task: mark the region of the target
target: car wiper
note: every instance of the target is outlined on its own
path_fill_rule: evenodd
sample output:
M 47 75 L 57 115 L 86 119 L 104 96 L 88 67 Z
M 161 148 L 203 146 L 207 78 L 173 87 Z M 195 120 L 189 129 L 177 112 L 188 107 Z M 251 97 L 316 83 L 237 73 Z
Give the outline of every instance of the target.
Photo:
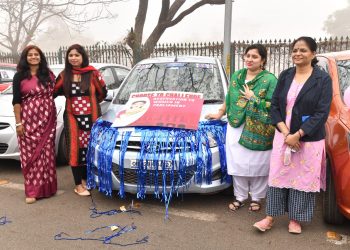
M 223 103 L 223 100 L 217 99 L 210 99 L 208 100 L 204 100 L 204 104 L 210 104 Z

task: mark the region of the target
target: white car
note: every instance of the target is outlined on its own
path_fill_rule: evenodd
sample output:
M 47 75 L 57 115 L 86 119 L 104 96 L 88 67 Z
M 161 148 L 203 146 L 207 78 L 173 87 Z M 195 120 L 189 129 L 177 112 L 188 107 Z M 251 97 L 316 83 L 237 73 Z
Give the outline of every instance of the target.
M 12 103 L 12 87 L 10 87 L 0 94 L 0 159 L 12 159 L 19 160 L 19 153 L 15 125 L 15 120 Z M 100 71 L 106 83 L 108 90 L 108 95 L 105 100 L 100 104 L 102 113 L 105 113 L 109 106 L 114 95 L 114 90 L 118 89 L 121 82 L 126 76 L 130 70 L 125 66 L 117 64 L 91 64 Z M 67 162 L 65 138 L 64 137 L 63 115 L 65 106 L 65 98 L 62 96 L 58 96 L 55 100 L 57 111 L 56 143 L 56 150 L 57 160 L 62 163 L 66 163 Z M 56 76 L 63 70 L 64 66 L 62 63 L 57 65 L 51 65 L 50 67 Z
M 222 65 L 218 59 L 209 57 L 187 56 L 178 57 L 167 57 L 146 59 L 136 64 L 122 84 L 107 111 L 102 117 L 102 122 L 108 124 L 113 123 L 117 113 L 124 109 L 131 93 L 155 91 L 176 91 L 202 93 L 204 98 L 204 102 L 199 122 L 205 122 L 205 114 L 216 112 L 223 103 L 227 92 L 228 80 Z M 106 182 L 98 175 L 104 171 L 99 168 L 100 158 L 105 159 L 110 153 L 104 151 L 105 147 L 100 144 L 107 141 L 99 131 L 91 136 L 92 141 L 97 141 L 96 145 L 91 143 L 94 160 L 91 164 L 92 185 L 100 185 L 101 190 L 107 189 L 122 190 L 121 192 L 138 193 L 138 185 L 143 181 L 139 179 L 139 170 L 134 166 L 139 162 L 138 158 L 142 149 L 152 150 L 142 145 L 141 136 L 135 129 L 128 127 L 132 131 L 125 146 L 122 132 L 116 139 L 116 145 L 111 145 L 114 149 L 112 156 L 112 166 L 107 166 L 103 169 L 111 168 L 111 183 L 107 172 Z M 208 134 L 210 153 L 212 159 L 210 167 L 211 183 L 206 183 L 203 178 L 202 183 L 195 182 L 195 174 L 198 178 L 197 162 L 190 166 L 183 180 L 183 193 L 214 193 L 226 189 L 231 184 L 221 180 L 225 175 L 220 160 L 220 150 L 212 136 Z M 164 171 L 168 171 L 167 167 L 160 169 L 158 167 L 148 166 L 145 175 L 145 193 L 153 193 L 155 177 L 167 190 L 171 190 L 173 183 L 170 178 L 162 179 Z M 164 146 L 159 146 L 164 152 L 159 153 L 159 159 L 167 159 L 173 149 L 167 148 L 160 142 Z M 176 151 L 176 166 L 182 156 Z M 174 170 L 174 179 L 179 175 L 178 171 Z M 120 162 L 124 162 L 123 168 L 120 173 Z M 152 159 L 142 158 L 149 163 Z M 166 165 L 167 160 L 162 160 Z M 173 142 L 174 138 L 168 140 Z

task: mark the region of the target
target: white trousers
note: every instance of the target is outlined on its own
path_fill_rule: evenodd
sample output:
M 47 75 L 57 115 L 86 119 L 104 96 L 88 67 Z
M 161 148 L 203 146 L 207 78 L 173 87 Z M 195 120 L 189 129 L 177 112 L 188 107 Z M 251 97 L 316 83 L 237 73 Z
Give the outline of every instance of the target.
M 232 176 L 233 178 L 233 185 L 234 193 L 236 200 L 238 200 L 242 202 L 248 199 L 249 193 L 250 191 L 252 201 L 259 201 L 264 198 L 266 197 L 266 195 L 268 184 L 268 176 L 249 177 L 241 176 Z

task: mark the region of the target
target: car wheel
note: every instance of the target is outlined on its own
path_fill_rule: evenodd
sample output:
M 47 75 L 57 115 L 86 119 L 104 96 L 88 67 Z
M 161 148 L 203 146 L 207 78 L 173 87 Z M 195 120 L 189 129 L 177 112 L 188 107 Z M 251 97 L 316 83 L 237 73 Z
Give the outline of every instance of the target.
M 68 162 L 67 149 L 65 137 L 65 130 L 63 129 L 60 136 L 58 152 L 57 157 L 57 161 L 62 164 L 67 164 Z
M 336 198 L 336 193 L 334 180 L 331 168 L 330 160 L 327 157 L 326 183 L 326 190 L 323 194 L 323 217 L 325 221 L 326 222 L 332 224 L 342 224 L 344 221 L 344 216 L 341 214 L 337 205 Z

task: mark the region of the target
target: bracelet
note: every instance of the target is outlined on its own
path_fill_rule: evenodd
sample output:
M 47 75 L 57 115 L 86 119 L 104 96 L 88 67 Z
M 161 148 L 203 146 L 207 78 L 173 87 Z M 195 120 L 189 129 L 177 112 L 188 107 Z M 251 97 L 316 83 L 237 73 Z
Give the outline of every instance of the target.
M 15 126 L 18 127 L 22 125 L 22 123 L 16 123 Z
M 287 136 L 291 134 L 290 133 L 289 131 L 284 137 L 284 140 L 286 140 Z

